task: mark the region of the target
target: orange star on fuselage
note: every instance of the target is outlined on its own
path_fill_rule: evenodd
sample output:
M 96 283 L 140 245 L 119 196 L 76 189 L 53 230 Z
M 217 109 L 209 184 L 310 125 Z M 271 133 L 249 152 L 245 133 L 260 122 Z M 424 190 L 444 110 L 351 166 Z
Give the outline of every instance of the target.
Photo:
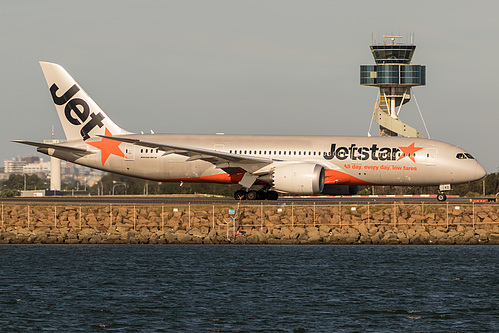
M 412 144 L 407 147 L 397 147 L 404 153 L 396 160 L 398 161 L 405 157 L 409 157 L 413 162 L 415 162 L 414 155 L 416 152 L 424 148 L 422 147 L 415 147 L 415 143 L 413 142 Z
M 103 137 L 101 141 L 93 142 L 89 142 L 88 144 L 101 150 L 101 158 L 102 164 L 103 166 L 111 154 L 121 157 L 126 158 L 124 154 L 119 147 L 122 142 L 109 139 Z M 105 136 L 113 136 L 106 127 L 105 132 Z

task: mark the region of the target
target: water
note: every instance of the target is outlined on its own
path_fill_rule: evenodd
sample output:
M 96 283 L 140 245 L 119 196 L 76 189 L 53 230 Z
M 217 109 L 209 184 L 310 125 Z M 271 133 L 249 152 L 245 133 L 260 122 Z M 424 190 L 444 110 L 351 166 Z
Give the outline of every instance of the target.
M 499 247 L 489 246 L 376 246 L 138 246 L 0 245 L 0 331 L 131 332 L 372 332 L 400 331 L 409 332 L 446 331 L 499 332 Z

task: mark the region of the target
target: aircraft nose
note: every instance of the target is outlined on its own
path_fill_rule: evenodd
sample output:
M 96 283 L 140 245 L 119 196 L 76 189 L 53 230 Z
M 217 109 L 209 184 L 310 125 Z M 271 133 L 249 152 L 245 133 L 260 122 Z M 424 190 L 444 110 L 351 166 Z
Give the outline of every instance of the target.
M 478 180 L 482 178 L 486 175 L 486 171 L 482 166 L 480 163 L 476 162 L 475 173 L 475 179 Z

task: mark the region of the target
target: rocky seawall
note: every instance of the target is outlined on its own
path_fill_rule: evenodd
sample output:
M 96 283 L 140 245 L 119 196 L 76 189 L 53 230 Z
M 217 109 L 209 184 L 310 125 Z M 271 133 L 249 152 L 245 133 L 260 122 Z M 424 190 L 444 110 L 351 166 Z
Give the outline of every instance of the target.
M 255 205 L 211 206 L 201 205 L 169 206 L 164 205 L 134 206 L 99 205 L 95 206 L 62 206 L 2 204 L 0 224 L 0 244 L 321 244 L 410 245 L 443 244 L 472 245 L 476 244 L 499 245 L 499 204 L 474 204 L 460 205 L 438 204 L 426 205 L 422 204 L 410 205 L 401 202 L 390 205 L 337 205 L 333 206 L 311 205 L 304 206 L 286 205 Z

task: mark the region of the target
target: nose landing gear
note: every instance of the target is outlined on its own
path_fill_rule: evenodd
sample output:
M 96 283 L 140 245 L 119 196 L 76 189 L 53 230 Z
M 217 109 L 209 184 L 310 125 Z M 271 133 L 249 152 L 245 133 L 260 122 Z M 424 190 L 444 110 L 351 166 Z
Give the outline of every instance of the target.
M 439 193 L 437 196 L 437 200 L 440 202 L 446 201 L 447 197 L 444 191 L 450 191 L 451 189 L 451 185 L 449 184 L 441 184 L 439 187 L 440 192 Z
M 447 197 L 445 193 L 444 192 L 440 192 L 437 196 L 437 200 L 441 202 L 446 201 Z

